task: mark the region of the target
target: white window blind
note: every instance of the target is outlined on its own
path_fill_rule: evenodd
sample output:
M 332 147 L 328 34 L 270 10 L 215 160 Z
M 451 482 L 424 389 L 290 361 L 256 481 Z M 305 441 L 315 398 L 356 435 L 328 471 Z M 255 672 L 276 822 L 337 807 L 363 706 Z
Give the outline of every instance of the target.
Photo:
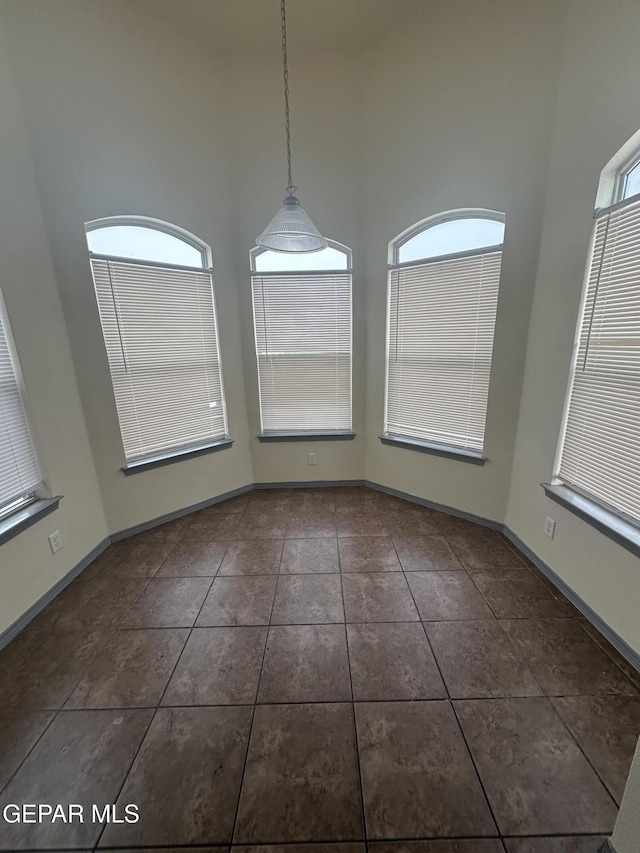
M 35 491 L 41 484 L 41 475 L 30 433 L 21 392 L 20 374 L 12 344 L 8 323 L 0 299 L 0 514 L 2 509 Z
M 557 471 L 558 478 L 574 486 L 635 520 L 640 521 L 640 200 L 604 213 L 596 222 L 587 272 L 581 316 L 579 320 Z
M 335 430 L 351 430 L 351 273 L 342 271 L 334 273 L 253 274 L 252 281 L 254 320 L 258 368 L 262 431 Z
M 501 264 L 502 252 L 494 250 L 455 258 L 433 260 L 390 269 L 389 277 L 387 402 L 385 430 L 387 434 L 402 436 L 469 450 L 482 451 Z
M 126 458 L 131 461 L 200 445 L 227 435 L 226 418 L 212 278 L 208 270 L 177 268 L 92 257 L 91 264 Z

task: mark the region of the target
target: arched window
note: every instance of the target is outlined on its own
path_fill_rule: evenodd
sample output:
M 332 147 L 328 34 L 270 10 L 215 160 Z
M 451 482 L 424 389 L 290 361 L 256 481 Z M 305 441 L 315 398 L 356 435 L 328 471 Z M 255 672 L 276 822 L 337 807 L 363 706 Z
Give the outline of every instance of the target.
M 487 403 L 505 224 L 505 215 L 494 211 L 470 209 L 450 212 L 430 218 L 405 231 L 390 244 L 387 331 L 387 368 L 384 442 L 413 444 L 424 449 L 451 451 L 482 462 Z
M 632 522 L 636 529 L 636 544 L 640 539 L 637 533 L 640 520 L 640 137 L 639 131 L 611 161 L 601 175 L 595 219 L 588 258 L 563 422 L 555 468 L 556 481 Z
M 318 252 L 298 254 L 272 252 L 256 248 L 251 251 L 251 261 L 254 325 L 258 368 L 262 440 L 322 434 L 351 437 L 351 251 L 343 245 L 330 241 L 326 248 Z
M 113 217 L 87 223 L 85 227 L 97 300 L 111 374 L 128 472 L 140 469 L 142 463 L 161 462 L 193 450 L 202 450 L 228 436 L 209 246 L 174 225 L 142 217 Z

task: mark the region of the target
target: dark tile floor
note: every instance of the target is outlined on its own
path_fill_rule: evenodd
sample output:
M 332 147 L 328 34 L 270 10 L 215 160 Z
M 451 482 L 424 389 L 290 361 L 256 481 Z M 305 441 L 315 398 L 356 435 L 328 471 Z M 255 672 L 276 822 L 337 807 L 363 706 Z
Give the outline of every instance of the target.
M 363 488 L 256 491 L 150 530 L 109 548 L 0 654 L 0 803 L 76 803 L 90 816 L 92 804 L 138 805 L 138 823 L 0 824 L 0 850 L 159 850 L 240 848 L 275 853 L 369 853 L 594 853 L 611 830 L 640 726 L 640 677 L 574 608 L 503 536 L 463 520 Z

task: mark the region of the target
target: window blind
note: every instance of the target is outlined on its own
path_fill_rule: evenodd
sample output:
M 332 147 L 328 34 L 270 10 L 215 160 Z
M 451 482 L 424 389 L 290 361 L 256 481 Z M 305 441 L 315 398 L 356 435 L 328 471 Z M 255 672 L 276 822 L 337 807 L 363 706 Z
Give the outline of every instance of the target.
M 258 369 L 262 431 L 329 430 L 351 430 L 351 274 L 341 273 L 316 273 L 252 275 L 254 319 Z
M 481 451 L 483 446 L 488 392 L 502 253 L 496 250 L 469 256 L 424 262 L 391 269 L 389 284 L 387 397 L 385 430 L 387 434 L 409 437 L 459 448 Z
M 640 200 L 601 215 L 595 225 L 569 386 L 557 476 L 568 484 L 575 486 L 609 506 L 636 520 L 640 520 Z
M 19 369 L 13 349 L 7 320 L 0 302 L 0 509 L 35 491 L 41 484 L 41 475 L 30 433 L 21 393 Z
M 92 257 L 91 264 L 126 459 L 131 461 L 203 444 L 227 435 L 226 419 L 212 277 L 207 270 L 166 267 Z

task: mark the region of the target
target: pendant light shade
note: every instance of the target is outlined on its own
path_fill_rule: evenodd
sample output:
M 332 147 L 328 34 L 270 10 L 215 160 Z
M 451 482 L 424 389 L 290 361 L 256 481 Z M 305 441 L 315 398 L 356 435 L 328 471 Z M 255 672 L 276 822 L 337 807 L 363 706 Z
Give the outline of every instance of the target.
M 280 208 L 256 242 L 259 247 L 279 252 L 308 253 L 318 251 L 326 247 L 327 243 L 295 196 L 289 195 L 283 202 Z
M 281 21 L 285 115 L 285 130 L 288 182 L 287 191 L 288 195 L 275 215 L 256 242 L 260 248 L 285 253 L 309 253 L 319 251 L 327 246 L 327 242 L 322 236 L 301 205 L 295 194 L 296 188 L 293 184 L 292 172 L 289 95 L 289 76 L 287 54 L 287 40 L 285 0 L 281 0 Z

